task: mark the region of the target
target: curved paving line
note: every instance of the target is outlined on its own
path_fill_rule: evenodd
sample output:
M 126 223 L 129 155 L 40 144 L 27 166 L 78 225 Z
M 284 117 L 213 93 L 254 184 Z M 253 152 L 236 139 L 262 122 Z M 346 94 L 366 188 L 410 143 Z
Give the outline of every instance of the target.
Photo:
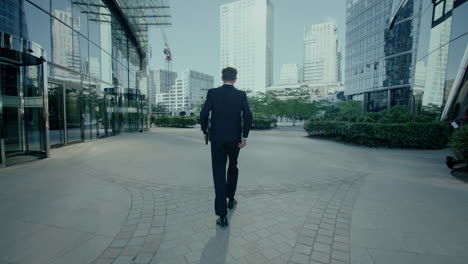
M 165 233 L 167 210 L 167 203 L 165 194 L 140 189 L 122 184 L 122 186 L 128 190 L 132 198 L 132 205 L 124 225 L 121 227 L 120 231 L 114 238 L 108 247 L 91 263 L 96 264 L 126 263 L 139 264 L 149 264 L 157 252 Z
M 311 263 L 316 264 L 326 264 L 330 263 L 343 264 L 351 262 L 350 251 L 350 239 L 351 219 L 353 207 L 360 187 L 362 183 L 362 178 L 350 183 L 344 183 L 338 186 L 333 194 L 325 197 L 321 197 L 313 206 L 307 218 L 289 259 L 288 263 L 295 264 Z

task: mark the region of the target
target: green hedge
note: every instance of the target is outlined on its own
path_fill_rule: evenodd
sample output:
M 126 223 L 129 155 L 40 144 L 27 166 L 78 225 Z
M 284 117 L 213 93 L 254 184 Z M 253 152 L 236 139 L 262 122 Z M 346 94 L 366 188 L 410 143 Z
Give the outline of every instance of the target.
M 451 142 L 451 146 L 453 149 L 453 151 L 457 160 L 468 162 L 468 125 L 464 125 L 461 129 L 455 132 L 453 137 L 452 138 Z
M 255 129 L 269 129 L 273 127 L 276 127 L 276 119 L 273 118 L 263 117 L 254 116 L 252 122 L 252 128 Z
M 339 137 L 344 139 L 344 140 L 364 145 L 377 147 L 379 146 L 409 148 L 415 148 L 436 149 L 446 147 L 449 140 L 450 133 L 447 125 L 441 122 L 423 123 L 395 123 L 391 124 L 373 123 L 355 123 L 335 121 L 307 121 L 304 126 L 309 135 L 314 135 L 330 137 Z
M 176 116 L 172 117 L 168 116 L 163 116 L 159 117 L 153 118 L 152 122 L 156 125 L 160 127 L 192 127 L 196 125 L 197 123 L 197 119 L 192 117 L 188 117 Z

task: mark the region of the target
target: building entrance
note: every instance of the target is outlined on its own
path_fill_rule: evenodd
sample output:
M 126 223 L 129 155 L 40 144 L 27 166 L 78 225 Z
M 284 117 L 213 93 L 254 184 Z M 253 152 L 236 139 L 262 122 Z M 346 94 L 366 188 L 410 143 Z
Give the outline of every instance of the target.
M 44 97 L 44 70 L 45 64 L 43 58 L 38 58 L 27 53 L 14 50 L 15 43 L 23 41 L 29 52 L 41 53 L 42 49 L 38 48 L 35 44 L 24 40 L 14 38 L 10 35 L 4 34 L 0 34 L 2 40 L 0 48 L 0 88 L 1 92 L 0 101 L 0 166 L 5 166 L 43 157 L 47 157 L 49 153 L 47 131 L 47 118 L 45 114 L 44 103 L 47 97 Z

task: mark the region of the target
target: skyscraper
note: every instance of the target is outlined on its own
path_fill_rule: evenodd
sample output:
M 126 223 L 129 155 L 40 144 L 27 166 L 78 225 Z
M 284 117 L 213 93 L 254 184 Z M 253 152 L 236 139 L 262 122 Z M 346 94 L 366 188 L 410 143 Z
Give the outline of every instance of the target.
M 175 79 L 175 83 L 168 92 L 158 93 L 156 97 L 158 103 L 161 103 L 167 107 L 171 112 L 179 110 L 191 110 L 203 103 L 206 98 L 208 90 L 214 86 L 214 80 L 213 76 L 192 70 L 188 69 L 182 73 L 180 78 Z
M 368 1 L 358 0 L 347 0 L 346 59 L 345 73 L 346 81 L 345 95 L 354 100 L 363 101 L 365 110 L 374 112 L 383 110 L 395 105 L 410 105 L 411 92 L 414 84 L 417 44 L 419 32 L 420 6 L 421 2 L 416 0 L 400 1 L 389 0 L 375 1 L 370 5 Z M 404 2 L 392 29 L 390 31 L 388 22 L 392 11 L 392 5 Z M 422 79 L 421 71 L 417 78 Z
M 300 65 L 296 64 L 284 64 L 281 69 L 280 76 L 280 84 L 296 84 L 300 82 L 301 80 L 301 76 L 302 74 Z
M 235 67 L 238 71 L 238 80 L 236 87 L 245 90 L 249 90 L 255 92 L 265 92 L 267 87 L 272 85 L 273 79 L 273 6 L 271 0 L 241 0 L 225 4 L 220 6 L 220 42 L 221 46 L 220 53 L 220 60 L 222 69 L 228 66 Z
M 338 82 L 340 78 L 339 68 L 340 62 L 337 27 L 334 23 L 315 24 L 304 30 L 304 51 L 303 74 L 303 81 L 309 83 L 327 83 Z
M 158 94 L 163 93 L 167 93 L 175 83 L 177 77 L 177 73 L 169 71 L 164 70 L 157 68 L 158 69 L 151 70 L 149 76 L 149 86 L 148 93 L 150 104 L 154 105 L 158 103 L 156 99 Z

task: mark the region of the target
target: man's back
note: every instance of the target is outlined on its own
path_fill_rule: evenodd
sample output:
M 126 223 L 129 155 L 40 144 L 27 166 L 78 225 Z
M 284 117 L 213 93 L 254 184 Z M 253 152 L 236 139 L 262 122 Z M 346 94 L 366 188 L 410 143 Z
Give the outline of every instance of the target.
M 207 131 L 209 112 L 211 111 L 210 141 L 240 141 L 241 137 L 247 137 L 252 123 L 252 114 L 248 105 L 246 93 L 242 91 L 235 89 L 233 85 L 226 84 L 220 87 L 212 89 L 208 91 L 207 99 L 200 115 L 202 130 Z M 242 126 L 241 117 L 241 113 L 244 120 L 244 126 Z

